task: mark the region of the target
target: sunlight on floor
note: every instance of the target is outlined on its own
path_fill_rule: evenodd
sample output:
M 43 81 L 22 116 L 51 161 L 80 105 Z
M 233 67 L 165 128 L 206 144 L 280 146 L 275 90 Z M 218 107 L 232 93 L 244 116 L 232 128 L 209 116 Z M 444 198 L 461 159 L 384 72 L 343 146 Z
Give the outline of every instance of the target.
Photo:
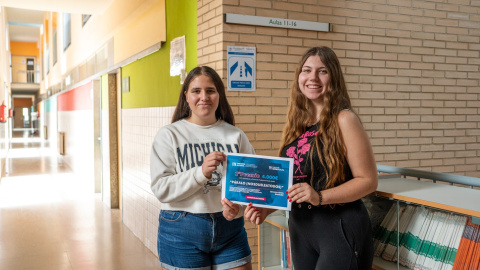
M 93 185 L 89 185 L 76 178 L 73 173 L 59 173 L 52 175 L 46 174 L 19 176 L 5 177 L 1 179 L 0 200 L 0 208 L 19 207 L 59 202 L 67 200 L 90 200 L 94 196 L 93 189 Z M 19 187 L 21 187 L 22 192 L 18 194 Z
M 22 148 L 20 149 L 10 149 L 8 152 L 8 158 L 25 158 L 36 157 L 47 156 L 51 156 L 56 159 L 56 157 L 51 155 L 53 154 L 57 154 L 49 148 Z
M 41 138 L 37 137 L 16 137 L 18 138 L 13 138 L 9 141 L 12 143 L 42 143 L 46 142 Z
M 158 259 L 122 222 L 122 211 L 118 209 L 110 209 L 102 200 L 102 194 L 94 192 L 94 178 L 79 167 L 76 172 L 70 168 L 68 157 L 59 155 L 57 147 L 42 139 L 31 129 L 14 129 L 5 160 L 4 174 L 0 180 L 0 269 L 49 270 L 84 270 L 88 269 L 117 270 L 159 270 Z M 84 162 L 94 162 L 89 159 Z

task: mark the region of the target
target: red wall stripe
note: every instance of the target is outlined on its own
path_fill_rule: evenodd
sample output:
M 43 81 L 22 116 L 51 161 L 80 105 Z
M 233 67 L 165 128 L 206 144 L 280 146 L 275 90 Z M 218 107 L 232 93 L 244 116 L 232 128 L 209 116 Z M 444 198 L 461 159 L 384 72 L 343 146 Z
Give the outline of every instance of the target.
M 93 86 L 92 81 L 86 84 L 76 88 L 58 96 L 57 105 L 58 111 L 67 111 L 84 110 L 93 109 L 93 101 L 91 97 L 91 90 Z

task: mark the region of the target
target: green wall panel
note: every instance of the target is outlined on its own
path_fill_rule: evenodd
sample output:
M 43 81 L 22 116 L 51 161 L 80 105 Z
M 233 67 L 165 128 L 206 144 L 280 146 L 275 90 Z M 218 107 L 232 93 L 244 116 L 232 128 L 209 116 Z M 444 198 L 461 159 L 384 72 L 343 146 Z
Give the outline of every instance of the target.
M 156 52 L 123 67 L 122 68 L 122 78 L 130 77 L 130 92 L 126 93 L 122 93 L 122 108 L 136 108 L 176 106 L 181 86 L 179 76 L 170 77 L 170 42 L 174 39 L 181 36 L 185 36 L 186 56 L 186 66 L 187 72 L 197 66 L 197 0 L 166 0 L 166 42 L 162 44 L 161 49 Z
M 44 109 L 45 113 L 56 112 L 56 96 L 53 96 L 48 99 L 44 101 Z

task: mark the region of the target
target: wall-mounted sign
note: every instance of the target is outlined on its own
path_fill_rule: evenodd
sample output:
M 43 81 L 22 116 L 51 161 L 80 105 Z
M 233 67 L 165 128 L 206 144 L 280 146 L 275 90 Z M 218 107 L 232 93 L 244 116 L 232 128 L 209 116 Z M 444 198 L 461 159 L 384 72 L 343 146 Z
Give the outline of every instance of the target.
M 256 63 L 256 47 L 227 46 L 227 79 L 228 81 L 227 90 L 236 91 L 255 91 L 256 89 L 255 79 Z
M 185 63 L 186 59 L 185 52 L 185 36 L 181 36 L 172 40 L 170 45 L 170 76 L 175 76 L 182 75 L 182 70 L 185 71 Z
M 122 79 L 122 91 L 123 93 L 127 93 L 130 92 L 130 77 L 128 76 L 123 78 Z
M 282 28 L 286 28 L 304 30 L 318 31 L 327 32 L 331 31 L 329 23 L 314 22 L 308 21 L 286 19 L 256 16 L 236 14 L 226 13 L 224 17 L 225 23 L 241 24 L 261 26 Z

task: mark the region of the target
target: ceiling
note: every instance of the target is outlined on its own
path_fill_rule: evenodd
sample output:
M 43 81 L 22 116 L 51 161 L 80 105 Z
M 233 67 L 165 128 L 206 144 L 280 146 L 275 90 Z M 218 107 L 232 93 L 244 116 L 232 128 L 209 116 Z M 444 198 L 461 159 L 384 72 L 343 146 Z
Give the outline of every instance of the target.
M 65 12 L 69 13 L 92 14 L 102 14 L 110 5 L 114 0 L 0 0 L 0 5 L 2 6 L 19 8 L 24 9 L 46 11 Z
M 39 38 L 39 27 L 42 25 L 44 17 L 44 11 L 64 12 L 82 14 L 102 14 L 110 5 L 115 0 L 0 0 L 0 6 L 6 7 L 6 14 L 9 25 L 9 36 L 11 41 L 21 41 L 36 42 Z
M 110 5 L 115 0 L 0 0 L 0 6 L 5 6 L 5 13 L 7 17 L 8 25 L 8 33 L 10 41 L 29 42 L 38 42 L 40 37 L 40 30 L 44 20 L 44 11 L 62 12 L 82 14 L 102 14 Z M 35 95 L 38 90 L 32 89 L 27 86 L 18 85 L 12 86 L 12 95 Z
M 30 42 L 36 42 L 39 40 L 40 32 L 40 26 L 42 25 L 44 17 L 44 12 L 36 10 L 30 10 L 15 8 L 8 7 L 5 9 L 7 16 L 7 20 L 9 23 L 9 41 Z

